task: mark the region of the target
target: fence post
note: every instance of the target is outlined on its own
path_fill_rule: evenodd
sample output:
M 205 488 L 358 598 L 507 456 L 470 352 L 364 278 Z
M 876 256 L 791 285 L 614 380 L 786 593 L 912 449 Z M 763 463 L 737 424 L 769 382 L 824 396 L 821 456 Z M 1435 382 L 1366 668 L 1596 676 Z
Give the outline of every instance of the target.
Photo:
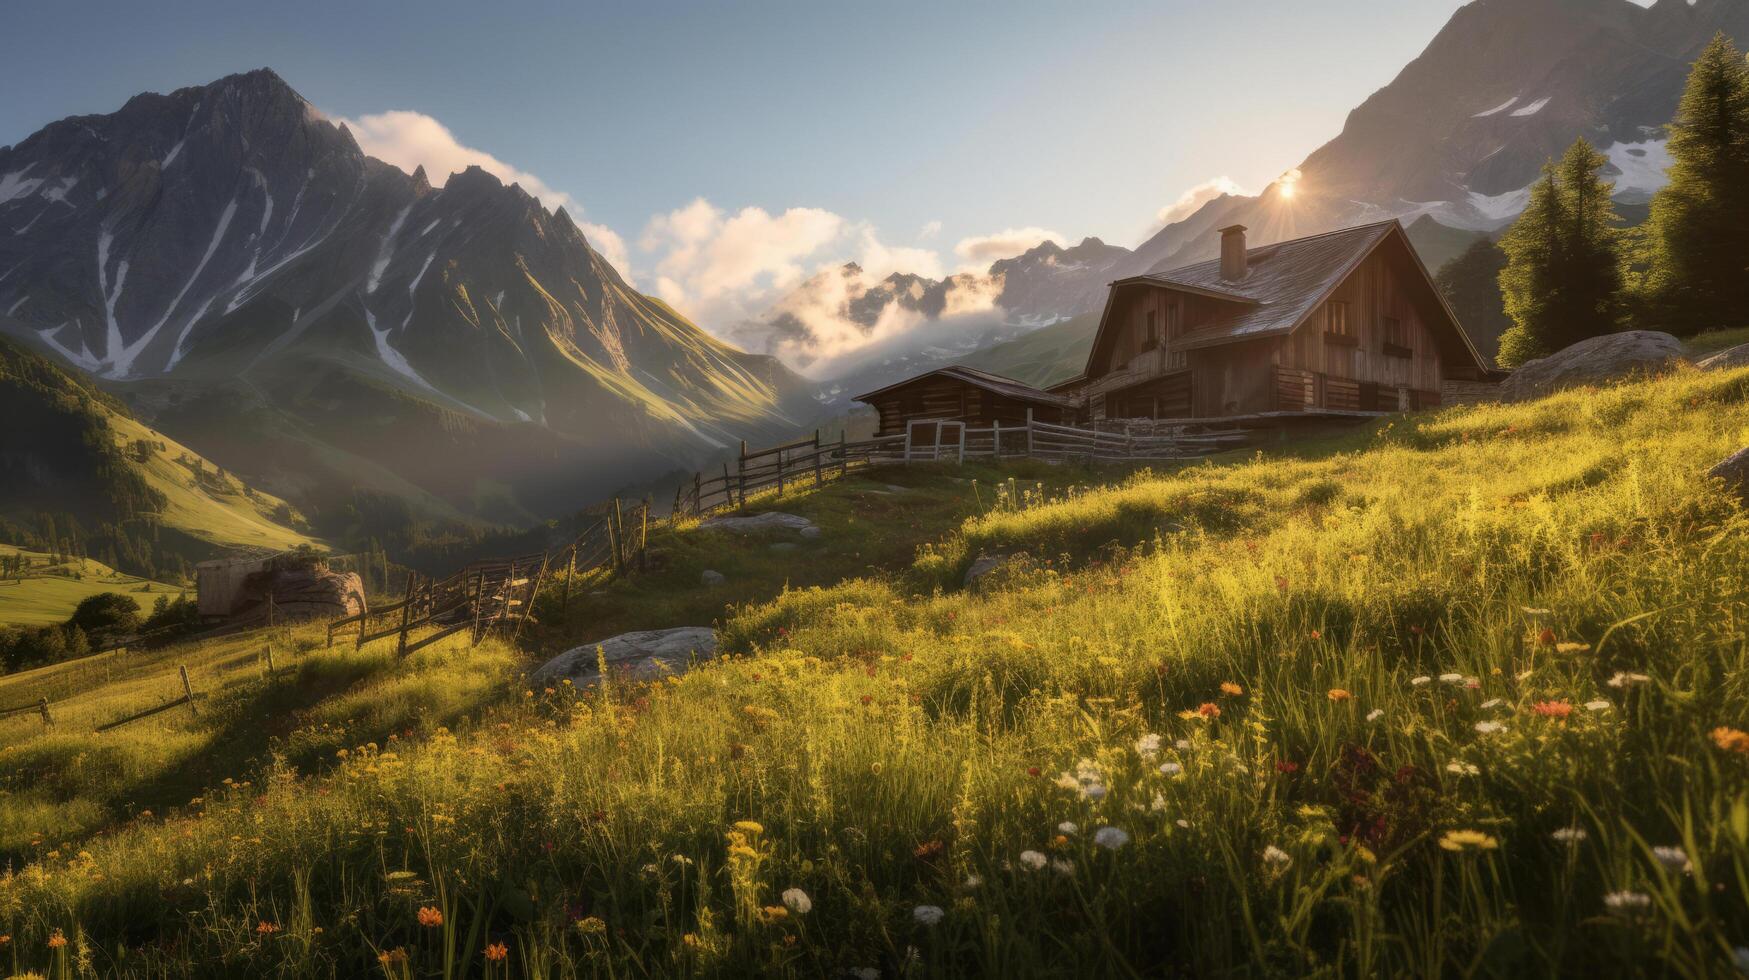
M 485 576 L 483 569 L 475 573 L 475 579 L 473 611 L 473 625 L 470 634 L 470 647 L 475 646 L 479 641 L 481 615 L 485 600 L 484 592 Z
M 693 509 L 695 515 L 701 515 L 703 511 L 702 496 L 702 486 L 701 473 L 695 472 L 694 476 Z
M 739 488 L 740 507 L 744 508 L 746 504 L 746 481 L 745 466 L 747 454 L 747 445 L 745 440 L 741 440 L 737 472 Z
M 777 473 L 777 485 L 780 497 L 783 495 L 785 486 L 785 449 L 780 447 L 775 454 L 776 462 L 775 464 Z
M 39 699 L 38 708 L 45 728 L 52 726 L 53 722 L 49 711 L 48 700 L 46 696 Z
M 185 697 L 192 716 L 198 717 L 198 712 L 195 705 L 195 699 L 186 665 L 179 665 L 180 680 L 185 692 Z
M 726 500 L 726 506 L 733 507 L 735 502 L 734 487 L 726 460 L 723 462 L 723 490 Z M 701 514 L 702 512 L 702 501 L 701 503 Z
M 676 488 L 674 501 L 671 510 L 669 523 L 671 528 L 677 525 L 678 520 L 681 507 L 681 500 L 684 487 L 683 481 Z
M 822 466 L 820 459 L 820 429 L 815 429 L 813 435 L 814 475 L 814 483 L 816 488 L 820 487 L 823 481 Z
M 611 541 L 612 557 L 616 573 L 623 572 L 625 550 L 623 515 L 620 498 L 616 496 L 613 500 L 613 510 L 610 518 L 613 534 Z
M 269 590 L 267 609 L 267 625 L 270 629 L 273 625 L 274 611 L 274 600 L 273 593 Z
M 575 543 L 568 549 L 567 568 L 563 592 L 562 608 L 568 611 L 575 565 Z
M 416 573 L 410 571 L 408 575 L 406 593 L 403 600 L 401 621 L 398 638 L 397 657 L 404 657 L 411 610 L 416 590 Z
M 844 477 L 847 473 L 848 465 L 846 435 L 845 431 L 841 430 L 839 441 L 839 454 L 840 477 Z
M 265 656 L 268 676 L 271 678 L 275 671 L 271 642 L 264 643 Z
M 647 540 L 649 524 L 649 516 L 651 508 L 651 497 L 647 495 L 643 509 L 638 550 L 638 563 L 640 571 L 647 571 Z
M 1033 409 L 1029 407 L 1026 411 L 1026 456 L 1030 459 L 1033 455 Z

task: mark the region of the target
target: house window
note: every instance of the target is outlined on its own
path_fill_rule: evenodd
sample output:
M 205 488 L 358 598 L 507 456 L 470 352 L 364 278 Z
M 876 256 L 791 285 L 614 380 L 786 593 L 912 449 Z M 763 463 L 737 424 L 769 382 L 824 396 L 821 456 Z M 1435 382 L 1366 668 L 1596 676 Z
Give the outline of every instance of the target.
M 1326 341 L 1345 346 L 1354 346 L 1357 342 L 1355 334 L 1355 326 L 1350 316 L 1349 304 L 1341 301 L 1330 301 L 1326 307 Z
M 1403 357 L 1413 357 L 1413 351 L 1409 343 L 1408 333 L 1402 321 L 1398 317 L 1386 316 L 1382 318 L 1382 352 L 1388 356 Z
M 1180 308 L 1178 302 L 1172 302 L 1167 305 L 1166 319 L 1167 337 L 1169 341 L 1178 339 L 1182 331 Z
M 1150 310 L 1145 313 L 1145 319 L 1141 350 L 1145 351 L 1154 350 L 1158 346 L 1159 341 L 1156 311 Z

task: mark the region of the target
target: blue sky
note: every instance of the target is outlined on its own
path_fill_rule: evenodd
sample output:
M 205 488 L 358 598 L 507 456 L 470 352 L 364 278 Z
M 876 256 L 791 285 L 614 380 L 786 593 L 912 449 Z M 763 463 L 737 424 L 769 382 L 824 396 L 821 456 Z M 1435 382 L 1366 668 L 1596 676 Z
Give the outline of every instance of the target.
M 1255 191 L 1340 130 L 1345 113 L 1415 57 L 1459 5 L 1459 0 L 1173 0 L 1152 3 L 982 2 L 850 4 L 840 2 L 400 3 L 9 2 L 0 60 L 0 143 L 12 143 L 65 114 L 111 111 L 136 92 L 202 83 L 231 72 L 269 65 L 323 111 L 353 120 L 397 109 L 434 118 L 456 142 L 539 179 L 614 246 L 646 289 L 665 279 L 681 299 L 727 317 L 827 262 L 858 258 L 946 273 L 1048 232 L 1072 241 L 1089 234 L 1132 246 L 1150 233 L 1159 213 L 1189 189 L 1218 177 Z M 391 120 L 379 135 L 385 146 L 450 159 L 423 142 L 405 146 Z

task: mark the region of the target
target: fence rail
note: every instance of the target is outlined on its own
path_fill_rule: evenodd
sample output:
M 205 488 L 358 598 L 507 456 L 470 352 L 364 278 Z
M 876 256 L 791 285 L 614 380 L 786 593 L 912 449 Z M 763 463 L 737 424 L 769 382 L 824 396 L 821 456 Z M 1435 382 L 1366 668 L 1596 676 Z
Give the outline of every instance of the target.
M 1033 458 L 1056 462 L 1131 462 L 1188 460 L 1245 444 L 1251 436 L 1242 429 L 1210 430 L 1194 423 L 1121 420 L 1085 428 L 1048 424 L 1030 418 L 1021 424 L 974 427 L 952 420 L 913 420 L 905 433 L 866 440 L 823 442 L 817 430 L 811 439 L 751 452 L 743 441 L 733 471 L 726 460 L 718 471 L 699 472 L 676 489 L 672 516 L 704 516 L 713 512 L 745 506 L 750 496 L 774 489 L 780 493 L 790 487 L 813 486 L 870 465 L 916 461 Z

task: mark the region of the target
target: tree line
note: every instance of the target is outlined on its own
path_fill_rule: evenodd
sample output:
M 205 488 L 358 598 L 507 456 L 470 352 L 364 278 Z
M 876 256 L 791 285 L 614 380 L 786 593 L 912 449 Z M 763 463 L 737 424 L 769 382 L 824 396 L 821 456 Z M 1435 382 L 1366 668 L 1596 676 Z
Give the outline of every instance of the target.
M 1581 136 L 1559 160 L 1551 160 L 1531 189 L 1526 208 L 1497 244 L 1482 239 L 1440 271 L 1440 287 L 1478 336 L 1499 336 L 1498 364 L 1512 368 L 1588 338 L 1621 330 L 1631 323 L 1683 336 L 1749 322 L 1749 61 L 1722 32 L 1708 45 L 1694 65 L 1670 130 L 1668 182 L 1654 197 L 1645 223 L 1625 229 L 1601 173 L 1609 160 Z

